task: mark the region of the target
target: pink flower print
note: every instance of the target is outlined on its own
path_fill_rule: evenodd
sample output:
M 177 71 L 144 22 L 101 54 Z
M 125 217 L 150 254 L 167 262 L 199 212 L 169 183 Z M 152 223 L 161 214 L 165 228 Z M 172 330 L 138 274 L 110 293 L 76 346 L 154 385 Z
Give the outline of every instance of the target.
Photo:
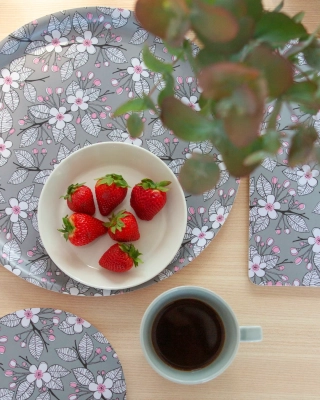
M 21 275 L 21 270 L 17 268 L 14 268 L 10 265 L 4 265 L 4 269 L 5 268 L 9 271 L 13 273 L 17 276 Z
M 192 109 L 196 111 L 200 111 L 200 108 L 198 103 L 198 98 L 196 96 L 192 96 L 189 98 L 184 96 L 184 97 L 181 98 L 181 102 L 186 105 Z
M 91 31 L 87 31 L 85 32 L 84 33 L 84 37 L 77 37 L 76 40 L 79 44 L 77 45 L 77 49 L 80 53 L 87 52 L 90 54 L 94 54 L 96 53 L 96 49 L 93 45 L 98 44 L 98 40 L 97 38 L 92 36 L 92 32 Z
M 24 211 L 28 209 L 28 205 L 25 201 L 20 202 L 15 198 L 10 198 L 9 202 L 10 206 L 5 209 L 5 213 L 10 216 L 11 223 L 12 222 L 17 222 L 19 218 L 19 216 L 22 218 L 27 218 L 27 213 Z
M 266 274 L 265 273 L 266 263 L 262 262 L 261 261 L 261 256 L 257 254 L 253 257 L 252 261 L 249 261 L 249 276 L 251 279 L 255 275 L 261 278 L 262 277 Z
M 0 139 L 0 156 L 4 157 L 5 158 L 9 158 L 11 154 L 11 151 L 8 149 L 12 147 L 12 142 L 10 141 L 4 141 L 4 140 L 1 136 Z
M 223 225 L 228 216 L 229 212 L 228 214 L 223 206 L 222 206 L 218 208 L 217 213 L 211 214 L 209 218 L 210 221 L 214 223 L 212 223 L 212 228 L 215 229 L 216 229 Z
M 65 125 L 73 119 L 73 116 L 70 114 L 66 114 L 66 108 L 64 107 L 60 107 L 59 109 L 55 108 L 51 108 L 50 113 L 52 116 L 52 118 L 48 120 L 50 125 L 54 125 L 55 124 L 57 129 L 61 130 L 64 129 Z
M 51 377 L 50 373 L 47 372 L 48 366 L 46 362 L 41 362 L 38 367 L 35 365 L 31 365 L 29 369 L 30 374 L 26 378 L 29 383 L 37 382 L 36 383 L 36 385 L 39 389 L 43 386 L 43 382 L 47 383 L 51 381 Z
M 127 70 L 128 74 L 132 75 L 133 82 L 134 81 L 140 81 L 141 77 L 149 77 L 149 73 L 144 63 L 145 62 L 139 62 L 141 61 L 137 58 L 132 58 L 131 61 L 132 66 L 128 67 Z
M 310 166 L 308 165 L 303 165 L 301 169 L 303 169 L 298 171 L 297 170 L 297 175 L 300 177 L 298 181 L 298 185 L 303 186 L 307 184 L 312 187 L 314 187 L 316 186 L 318 182 L 315 178 L 319 175 L 319 171 L 317 170 L 311 170 Z
M 273 195 L 268 195 L 267 197 L 267 201 L 266 201 L 262 199 L 258 200 L 258 204 L 261 206 L 258 210 L 258 212 L 260 216 L 264 216 L 268 215 L 270 219 L 276 219 L 278 215 L 276 211 L 278 209 L 280 209 L 280 204 L 279 202 L 275 202 L 275 196 Z
M 312 250 L 315 253 L 320 253 L 320 229 L 318 228 L 314 228 L 312 231 L 313 236 L 310 236 L 308 239 L 308 243 L 311 245 L 313 245 Z
M 206 245 L 207 240 L 213 239 L 214 233 L 210 231 L 208 232 L 207 233 L 208 227 L 209 226 L 204 226 L 200 229 L 199 228 L 195 228 L 191 231 L 194 236 L 191 241 L 191 243 L 195 244 L 200 247 L 202 247 Z
M 21 325 L 25 328 L 27 328 L 30 324 L 30 322 L 34 323 L 34 324 L 38 322 L 39 320 L 39 318 L 37 314 L 40 312 L 40 308 L 28 308 L 30 309 L 25 309 L 17 311 L 16 313 L 17 317 L 21 319 Z
M 142 144 L 142 140 L 139 138 L 134 138 L 130 136 L 127 132 L 123 132 L 121 135 L 122 138 L 124 139 L 123 142 L 132 144 L 137 146 L 141 146 Z
M 11 72 L 7 69 L 2 69 L 1 71 L 0 86 L 2 86 L 2 91 L 6 93 L 10 91 L 12 86 L 12 88 L 17 88 L 19 87 L 19 83 L 17 82 L 20 78 L 20 76 L 18 72 L 14 72 L 10 73 Z
M 122 8 L 115 8 L 111 14 L 111 18 L 114 19 L 119 19 L 120 17 L 121 16 L 126 19 L 129 18 L 130 14 L 130 11 Z
M 72 104 L 71 109 L 74 112 L 78 111 L 79 107 L 81 110 L 85 110 L 88 108 L 88 104 L 87 103 L 89 99 L 89 96 L 84 95 L 84 91 L 82 89 L 78 89 L 80 90 L 77 90 L 75 96 L 68 96 L 67 101 L 70 104 Z
M 66 320 L 68 324 L 73 325 L 74 325 L 74 331 L 77 333 L 81 333 L 83 329 L 83 327 L 88 328 L 92 325 L 91 324 L 83 319 L 79 317 L 73 316 L 71 316 L 66 319 Z
M 62 52 L 62 46 L 66 46 L 68 44 L 68 40 L 66 37 L 62 37 L 60 32 L 57 30 L 52 30 L 51 35 L 47 34 L 44 38 L 48 43 L 46 47 L 47 52 L 51 52 L 54 51 L 58 53 Z
M 97 383 L 91 382 L 88 387 L 91 392 L 94 392 L 93 397 L 98 400 L 103 396 L 104 399 L 111 399 L 112 395 L 112 393 L 109 389 L 113 386 L 113 381 L 109 378 L 108 378 L 104 380 L 102 376 L 98 374 L 97 379 Z

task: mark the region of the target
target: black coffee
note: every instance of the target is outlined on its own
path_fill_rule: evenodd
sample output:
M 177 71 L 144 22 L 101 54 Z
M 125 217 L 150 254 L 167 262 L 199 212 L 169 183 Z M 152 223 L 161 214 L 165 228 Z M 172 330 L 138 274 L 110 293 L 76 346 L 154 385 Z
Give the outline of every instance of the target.
M 152 343 L 156 352 L 161 359 L 170 366 L 180 370 L 184 370 L 188 371 L 202 368 L 208 365 L 218 357 L 224 344 L 225 336 L 224 326 L 220 317 L 215 310 L 205 303 L 199 300 L 193 299 L 180 299 L 169 304 L 161 310 L 155 319 L 152 328 Z

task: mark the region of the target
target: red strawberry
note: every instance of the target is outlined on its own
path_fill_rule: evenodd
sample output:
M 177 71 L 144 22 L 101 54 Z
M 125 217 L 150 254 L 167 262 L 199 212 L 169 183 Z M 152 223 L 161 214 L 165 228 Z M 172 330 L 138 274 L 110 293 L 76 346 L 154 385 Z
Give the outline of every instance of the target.
M 121 175 L 113 174 L 109 174 L 104 177 L 98 178 L 97 182 L 95 186 L 95 191 L 99 209 L 100 213 L 104 216 L 106 216 L 112 212 L 124 199 L 126 196 L 128 188 L 129 187 L 127 183 Z
M 70 241 L 73 245 L 78 246 L 82 246 L 88 244 L 97 238 L 107 233 L 108 228 L 104 226 L 104 222 L 100 220 L 86 214 L 79 213 L 75 213 L 68 217 L 68 215 L 62 219 L 64 224 L 63 229 L 59 229 L 60 232 L 62 232 L 65 239 Z
M 131 196 L 130 203 L 135 212 L 140 219 L 149 221 L 163 208 L 166 203 L 166 193 L 169 189 L 166 187 L 172 182 L 168 181 L 162 181 L 158 183 L 153 182 L 151 179 L 143 179 L 140 183 L 134 186 L 132 190 Z
M 104 224 L 109 228 L 108 232 L 111 238 L 116 241 L 121 242 L 129 242 L 139 240 L 140 236 L 138 225 L 135 216 L 131 213 L 127 211 L 123 210 L 115 215 L 113 214 L 111 218 L 109 218 L 110 222 Z
M 103 255 L 99 261 L 100 266 L 111 271 L 116 272 L 125 272 L 131 269 L 133 265 L 138 266 L 138 264 L 142 262 L 138 257 L 142 254 L 131 244 L 127 244 L 117 243 L 110 247 Z
M 83 183 L 78 184 L 72 184 L 68 187 L 66 196 L 60 196 L 67 200 L 67 204 L 70 209 L 71 210 L 78 213 L 82 213 L 92 215 L 95 213 L 95 206 L 92 192 L 90 188 Z

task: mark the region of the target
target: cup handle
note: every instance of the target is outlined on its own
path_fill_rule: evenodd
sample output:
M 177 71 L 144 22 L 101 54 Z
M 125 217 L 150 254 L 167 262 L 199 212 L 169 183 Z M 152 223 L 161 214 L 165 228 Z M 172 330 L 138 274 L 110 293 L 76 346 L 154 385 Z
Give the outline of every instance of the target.
M 241 326 L 240 329 L 240 341 L 243 342 L 258 342 L 262 341 L 263 336 L 262 332 L 262 328 L 259 326 Z

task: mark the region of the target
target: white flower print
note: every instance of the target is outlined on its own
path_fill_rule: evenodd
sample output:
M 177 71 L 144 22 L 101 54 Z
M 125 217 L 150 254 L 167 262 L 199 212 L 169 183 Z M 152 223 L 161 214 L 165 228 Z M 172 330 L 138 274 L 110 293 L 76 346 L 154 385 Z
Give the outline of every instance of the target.
M 261 256 L 259 255 L 255 255 L 252 260 L 253 261 L 249 261 L 249 277 L 251 278 L 255 275 L 261 278 L 262 277 L 266 274 L 265 273 L 266 263 L 262 262 L 261 261 Z
M 207 233 L 208 227 L 209 226 L 204 226 L 200 229 L 199 228 L 195 228 L 191 231 L 194 236 L 191 241 L 191 243 L 196 243 L 197 246 L 202 247 L 206 245 L 207 240 L 213 239 L 214 233 L 210 231 L 208 232 Z
M 193 153 L 202 154 L 203 154 L 203 152 L 200 147 L 196 147 L 192 149 L 192 152 L 188 152 L 186 155 L 187 160 L 188 159 L 191 158 Z
M 48 34 L 44 36 L 44 38 L 48 43 L 46 47 L 47 52 L 51 52 L 54 51 L 58 53 L 62 52 L 62 46 L 66 46 L 68 44 L 68 40 L 66 37 L 62 37 L 60 31 L 56 30 L 52 30 L 51 35 Z
M 4 265 L 4 269 L 5 268 L 9 271 L 16 275 L 17 276 L 21 275 L 21 270 L 17 268 L 14 268 L 10 265 Z
M 36 381 L 36 385 L 39 389 L 43 386 L 43 382 L 47 383 L 51 381 L 51 377 L 50 373 L 46 372 L 48 368 L 48 366 L 46 362 L 40 362 L 40 363 L 38 367 L 35 365 L 31 365 L 29 369 L 30 374 L 26 378 L 29 383 L 32 383 Z
M 91 382 L 89 385 L 89 390 L 94 393 L 93 398 L 99 400 L 103 396 L 104 399 L 111 399 L 112 395 L 112 393 L 109 389 L 113 386 L 113 382 L 110 378 L 106 378 L 104 381 L 102 375 L 98 375 L 97 378 L 97 383 Z
M 214 223 L 212 223 L 212 228 L 215 229 L 216 229 L 223 225 L 228 216 L 229 212 L 228 214 L 223 206 L 222 206 L 218 208 L 217 213 L 214 213 L 210 215 L 209 220 Z
M 137 146 L 141 146 L 142 144 L 142 140 L 139 138 L 134 138 L 130 136 L 127 132 L 123 132 L 121 135 L 122 138 L 124 139 L 123 142 L 132 144 Z
M 73 316 L 69 316 L 66 320 L 68 324 L 73 325 L 74 325 L 74 331 L 77 333 L 81 333 L 83 329 L 83 327 L 88 328 L 92 325 L 91 324 L 83 319 L 79 317 Z
M 312 171 L 309 165 L 303 165 L 301 168 L 302 170 L 297 171 L 297 175 L 300 177 L 298 181 L 298 185 L 303 186 L 307 184 L 312 187 L 316 186 L 318 182 L 315 178 L 319 175 L 319 171 L 315 169 L 313 170 Z
M 267 201 L 260 199 L 259 198 L 258 203 L 261 207 L 257 210 L 260 216 L 264 216 L 268 215 L 270 219 L 276 219 L 278 215 L 276 211 L 278 209 L 280 209 L 280 204 L 279 202 L 275 202 L 275 196 L 273 195 L 268 195 L 267 197 Z
M 67 101 L 70 104 L 72 104 L 71 109 L 73 112 L 78 111 L 79 107 L 81 110 L 85 110 L 88 108 L 88 104 L 87 103 L 89 99 L 89 96 L 84 95 L 84 91 L 82 89 L 78 89 L 80 90 L 77 90 L 75 96 L 68 96 Z
M 184 96 L 184 97 L 181 98 L 181 102 L 186 105 L 195 110 L 196 111 L 200 111 L 200 108 L 198 103 L 198 98 L 196 96 L 192 96 L 189 98 L 188 98 Z
M 11 154 L 11 151 L 8 149 L 12 147 L 12 142 L 10 141 L 4 141 L 4 140 L 1 136 L 0 139 L 0 156 L 4 157 L 5 158 L 9 158 Z
M 52 118 L 48 120 L 50 125 L 54 125 L 55 124 L 57 129 L 62 130 L 60 129 L 64 129 L 65 125 L 73 119 L 73 116 L 70 114 L 66 114 L 66 108 L 64 107 L 60 107 L 59 110 L 56 108 L 51 108 L 50 113 L 52 116 Z
M 87 52 L 90 54 L 95 54 L 97 49 L 93 46 L 99 43 L 97 38 L 92 36 L 92 32 L 90 31 L 85 31 L 84 33 L 84 37 L 76 37 L 76 41 L 80 44 L 77 45 L 77 49 L 80 53 Z
M 10 73 L 11 72 L 7 69 L 2 69 L 1 71 L 0 86 L 2 86 L 2 91 L 6 93 L 10 91 L 12 86 L 12 88 L 17 88 L 19 87 L 19 83 L 18 82 L 20 78 L 20 76 L 18 72 L 14 72 Z
M 24 201 L 20 202 L 15 198 L 10 198 L 9 203 L 11 207 L 7 207 L 5 210 L 5 214 L 10 215 L 10 218 L 11 222 L 17 222 L 19 218 L 19 216 L 22 218 L 27 218 L 27 214 L 25 210 L 29 209 L 28 208 L 28 204 Z
M 141 61 L 137 58 L 132 58 L 131 61 L 132 66 L 128 67 L 127 70 L 128 74 L 132 75 L 133 82 L 134 81 L 140 81 L 141 77 L 149 77 L 149 73 L 144 63 L 145 62 L 139 62 Z
M 121 16 L 126 19 L 129 18 L 130 14 L 130 11 L 122 8 L 115 8 L 111 14 L 112 19 L 119 19 L 120 17 Z
M 320 253 L 320 230 L 319 228 L 315 228 L 312 230 L 313 238 L 311 235 L 308 239 L 308 243 L 311 245 L 313 245 L 312 250 L 315 253 Z
M 40 308 L 28 308 L 30 309 L 25 309 L 17 311 L 16 313 L 17 317 L 21 319 L 21 325 L 25 328 L 27 328 L 30 324 L 31 322 L 35 324 L 36 323 L 39 321 L 39 318 L 37 314 L 39 314 L 40 310 Z
M 69 291 L 70 292 L 64 291 L 63 294 L 70 294 L 74 296 L 85 296 L 84 294 L 80 294 L 80 292 L 79 288 L 78 288 L 74 286 L 68 289 Z

